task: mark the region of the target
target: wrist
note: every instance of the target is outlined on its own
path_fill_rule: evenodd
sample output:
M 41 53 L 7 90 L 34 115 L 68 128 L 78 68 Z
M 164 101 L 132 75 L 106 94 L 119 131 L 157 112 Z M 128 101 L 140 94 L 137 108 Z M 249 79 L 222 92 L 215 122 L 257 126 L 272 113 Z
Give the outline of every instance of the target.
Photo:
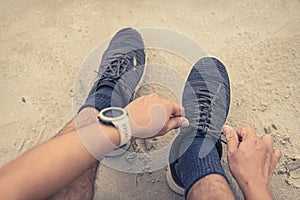
M 242 191 L 243 191 L 245 199 L 250 200 L 269 200 L 273 199 L 272 194 L 268 185 L 262 181 L 263 182 L 255 181 L 246 181 L 242 183 L 239 183 L 240 186 Z
M 132 135 L 131 126 L 128 114 L 126 110 L 122 108 L 118 107 L 109 107 L 100 111 L 100 112 L 97 117 L 98 117 L 99 122 L 103 125 L 109 125 L 105 127 L 116 127 L 118 132 L 119 138 L 118 144 L 120 144 L 116 146 L 123 146 L 128 144 L 128 143 L 131 139 Z
M 104 123 L 99 122 L 99 125 L 100 129 L 102 132 L 109 140 L 110 141 L 116 146 L 119 146 L 120 142 L 120 135 L 118 129 L 115 127 L 103 124 Z

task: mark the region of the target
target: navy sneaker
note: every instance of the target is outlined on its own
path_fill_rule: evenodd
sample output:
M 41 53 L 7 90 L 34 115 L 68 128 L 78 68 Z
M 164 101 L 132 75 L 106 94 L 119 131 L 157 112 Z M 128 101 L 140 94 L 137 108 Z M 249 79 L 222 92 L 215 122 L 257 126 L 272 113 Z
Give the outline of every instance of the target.
M 144 73 L 145 61 L 145 57 L 144 44 L 141 35 L 135 30 L 131 28 L 125 28 L 116 33 L 111 40 L 107 49 L 103 54 L 97 78 L 88 96 L 84 105 L 80 108 L 78 112 L 87 107 L 92 107 L 100 111 L 105 108 L 110 107 L 126 107 L 133 99 L 136 90 L 141 80 Z M 105 156 L 115 156 L 120 155 L 126 152 L 130 145 L 130 142 L 120 147 Z
M 192 69 L 185 84 L 185 85 L 182 97 L 182 103 L 185 110 L 185 117 L 190 121 L 190 126 L 185 128 L 181 128 L 179 133 L 174 140 L 171 147 L 169 157 L 169 164 L 167 174 L 167 181 L 170 188 L 175 192 L 181 195 L 184 195 L 185 189 L 180 175 L 176 173 L 176 166 L 182 157 L 190 157 L 184 161 L 188 160 L 192 162 L 196 159 L 203 158 L 210 153 L 213 148 L 217 147 L 217 153 L 214 154 L 220 159 L 222 154 L 221 135 L 223 126 L 226 120 L 228 114 L 230 102 L 230 85 L 228 75 L 224 66 L 217 58 L 206 57 L 199 60 Z M 190 150 L 191 148 L 196 149 L 197 153 L 195 153 L 195 150 Z M 189 166 L 192 163 L 182 164 Z M 196 143 L 194 138 L 198 138 Z
M 100 111 L 105 108 L 114 106 L 117 107 L 125 107 L 132 101 L 136 89 L 144 74 L 145 58 L 144 44 L 141 35 L 135 30 L 131 28 L 125 28 L 116 33 L 112 39 L 106 51 L 104 52 L 99 69 L 97 78 L 88 96 L 84 105 L 78 110 L 80 111 L 86 107 L 93 107 Z

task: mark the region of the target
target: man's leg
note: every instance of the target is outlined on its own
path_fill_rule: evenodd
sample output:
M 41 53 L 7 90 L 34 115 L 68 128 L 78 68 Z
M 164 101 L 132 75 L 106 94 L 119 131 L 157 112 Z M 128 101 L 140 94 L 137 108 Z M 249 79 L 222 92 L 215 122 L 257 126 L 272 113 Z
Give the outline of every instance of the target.
M 186 196 L 186 199 L 190 200 L 205 199 L 224 199 L 228 200 L 233 199 L 233 195 L 228 183 L 220 161 L 220 151 L 221 145 L 219 140 L 216 145 L 211 139 L 205 141 L 204 137 L 199 136 L 187 138 L 178 136 L 173 144 L 172 149 L 174 153 L 176 147 L 181 156 L 174 162 L 170 164 L 170 168 L 173 173 L 173 181 L 178 185 L 184 189 L 181 194 Z M 209 153 L 205 152 L 208 148 Z M 166 177 L 169 178 L 168 182 L 170 182 L 170 177 Z M 177 191 L 173 189 L 176 193 Z
M 58 192 L 51 197 L 50 200 L 61 200 L 65 199 L 80 200 L 85 200 L 92 199 L 94 195 L 94 186 L 96 175 L 97 170 L 99 163 L 100 162 L 96 162 L 93 166 L 80 176 L 78 177 L 67 186 L 63 189 Z M 90 124 L 94 122 L 95 118 L 94 119 L 95 113 L 96 113 L 100 112 L 93 108 L 85 108 L 66 125 L 65 126 L 56 136 L 57 137 L 61 136 L 59 135 L 67 134 L 72 131 L 76 130 L 89 125 Z
M 169 185 L 172 190 L 192 200 L 197 199 L 233 199 L 233 195 L 226 180 L 226 176 L 221 164 L 220 159 L 222 152 L 222 146 L 220 141 L 221 131 L 223 125 L 226 119 L 228 113 L 230 101 L 230 86 L 228 76 L 224 66 L 218 59 L 206 57 L 199 60 L 192 69 L 187 80 L 183 93 L 183 98 L 182 103 L 185 110 L 186 118 L 190 121 L 190 126 L 186 128 L 181 128 L 180 132 L 173 142 L 170 152 L 169 160 L 170 164 L 167 179 Z
M 218 200 L 222 199 L 227 200 L 234 200 L 234 198 L 231 190 L 226 180 L 223 176 L 216 174 L 211 174 L 201 179 L 194 184 L 191 188 L 187 195 L 187 200 L 214 199 Z

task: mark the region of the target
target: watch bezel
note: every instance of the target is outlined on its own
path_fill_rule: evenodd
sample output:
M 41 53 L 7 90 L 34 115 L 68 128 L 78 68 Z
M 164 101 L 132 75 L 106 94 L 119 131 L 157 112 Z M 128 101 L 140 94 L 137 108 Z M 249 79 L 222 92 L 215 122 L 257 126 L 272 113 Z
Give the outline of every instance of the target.
M 116 121 L 122 120 L 123 118 L 127 117 L 127 112 L 123 108 L 115 107 L 109 107 L 107 108 L 106 108 L 100 111 L 99 115 L 98 116 L 101 121 L 104 121 L 110 123 Z M 116 117 L 109 117 L 104 115 L 105 111 L 106 112 L 110 110 L 117 110 L 122 112 L 122 114 L 120 116 Z

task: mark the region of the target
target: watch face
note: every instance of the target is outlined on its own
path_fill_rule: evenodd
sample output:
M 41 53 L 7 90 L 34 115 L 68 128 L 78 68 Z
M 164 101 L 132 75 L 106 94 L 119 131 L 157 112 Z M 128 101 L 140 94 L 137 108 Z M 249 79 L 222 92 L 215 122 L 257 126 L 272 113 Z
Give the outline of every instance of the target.
M 104 110 L 103 114 L 105 117 L 112 118 L 116 118 L 121 116 L 124 115 L 124 111 L 123 110 L 115 109 L 110 109 L 105 111 Z

